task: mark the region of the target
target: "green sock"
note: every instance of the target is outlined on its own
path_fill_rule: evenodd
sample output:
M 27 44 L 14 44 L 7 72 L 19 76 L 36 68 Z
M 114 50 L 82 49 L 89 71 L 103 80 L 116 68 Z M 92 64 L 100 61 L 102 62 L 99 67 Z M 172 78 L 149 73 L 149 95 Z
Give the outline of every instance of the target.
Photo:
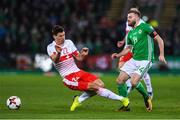
M 148 98 L 148 94 L 141 82 L 139 82 L 136 86 L 136 90 L 137 88 L 138 92 L 140 92 L 144 99 L 147 100 Z
M 125 83 L 121 84 L 118 84 L 118 89 L 119 95 L 124 96 L 122 97 L 127 97 L 128 93 L 127 92 L 127 87 Z

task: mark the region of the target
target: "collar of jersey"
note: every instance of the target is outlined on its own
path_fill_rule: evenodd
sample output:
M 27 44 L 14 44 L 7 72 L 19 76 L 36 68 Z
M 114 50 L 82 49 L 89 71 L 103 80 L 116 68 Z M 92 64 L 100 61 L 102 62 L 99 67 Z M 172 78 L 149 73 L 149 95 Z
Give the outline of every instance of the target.
M 65 44 L 59 45 L 57 45 L 55 41 L 53 41 L 53 45 L 56 45 L 61 47 Z
M 138 25 L 135 27 L 137 27 L 142 23 L 143 23 L 145 22 L 141 19 L 140 18 Z
M 141 19 L 140 18 L 138 25 L 134 28 L 132 28 L 133 30 L 137 28 L 141 23 L 143 23 L 145 22 Z

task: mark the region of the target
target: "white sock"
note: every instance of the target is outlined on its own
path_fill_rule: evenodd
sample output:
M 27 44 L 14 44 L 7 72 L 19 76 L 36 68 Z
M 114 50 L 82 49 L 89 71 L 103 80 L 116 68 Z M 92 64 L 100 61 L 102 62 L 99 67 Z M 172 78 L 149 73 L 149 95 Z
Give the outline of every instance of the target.
M 98 95 L 104 97 L 114 100 L 121 100 L 125 97 L 121 96 L 120 96 L 105 88 L 99 88 L 97 92 Z
M 126 82 L 127 88 L 128 88 L 127 91 L 129 95 L 130 92 L 132 87 L 131 80 L 129 78 Z
M 93 96 L 96 95 L 96 92 L 92 91 L 85 91 L 87 92 L 83 92 L 79 97 L 78 100 L 80 103 Z
M 144 74 L 143 78 L 141 79 L 143 79 L 145 83 L 147 88 L 147 92 L 152 92 L 152 88 L 151 81 L 150 77 L 148 73 L 147 73 L 145 74 Z

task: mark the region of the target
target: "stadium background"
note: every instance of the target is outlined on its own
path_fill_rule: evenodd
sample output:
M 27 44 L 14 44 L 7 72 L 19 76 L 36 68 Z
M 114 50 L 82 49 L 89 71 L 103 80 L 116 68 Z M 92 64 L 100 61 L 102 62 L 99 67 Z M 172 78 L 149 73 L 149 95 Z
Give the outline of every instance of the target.
M 86 60 L 78 64 L 80 68 L 98 73 L 102 78 L 110 89 L 117 92 L 115 81 L 117 74 L 118 76 L 117 64 L 117 60 L 113 61 L 109 58 L 111 53 L 123 50 L 116 47 L 116 43 L 124 38 L 125 34 L 125 25 L 127 12 L 130 7 L 138 7 L 142 13 L 142 19 L 146 21 L 156 29 L 163 39 L 165 44 L 165 56 L 169 64 L 165 65 L 158 62 L 158 50 L 157 43 L 155 49 L 156 61 L 150 72 L 155 94 L 156 95 L 155 100 L 160 101 L 166 99 L 166 94 L 170 95 L 173 99 L 166 102 L 164 100 L 161 104 L 155 103 L 155 105 L 159 105 L 164 110 L 160 111 L 155 111 L 153 115 L 149 116 L 140 109 L 141 103 L 141 98 L 136 94 L 132 96 L 138 104 L 133 105 L 138 108 L 137 111 L 133 111 L 130 118 L 134 118 L 135 114 L 139 114 L 139 118 L 147 117 L 148 118 L 180 118 L 176 113 L 180 112 L 180 103 L 178 102 L 178 98 L 175 94 L 179 87 L 180 79 L 179 75 L 180 71 L 180 2 L 179 0 L 96 0 L 16 0 L 1 0 L 0 9 L 0 92 L 0 118 L 73 118 L 73 115 L 77 118 L 111 118 L 111 116 L 115 116 L 115 118 L 129 118 L 129 116 L 125 113 L 117 115 L 118 114 L 106 110 L 111 106 L 105 107 L 104 112 L 110 116 L 86 116 L 80 117 L 74 114 L 69 117 L 63 116 L 64 111 L 68 113 L 68 107 L 70 103 L 71 99 L 74 93 L 65 88 L 61 88 L 62 84 L 59 85 L 59 78 L 52 65 L 47 56 L 46 47 L 53 40 L 51 34 L 51 27 L 56 24 L 64 26 L 66 31 L 66 37 L 74 41 L 78 49 L 81 49 L 84 45 L 90 49 L 90 53 Z M 12 95 L 16 95 L 20 96 L 25 104 L 22 107 L 20 111 L 16 112 L 9 111 L 4 104 L 6 99 Z M 93 103 L 96 107 L 91 110 L 95 110 L 98 114 L 102 109 L 98 106 L 101 104 L 90 100 L 89 104 Z M 50 71 L 56 73 L 53 77 L 44 76 L 42 73 Z M 175 103 L 178 108 L 173 111 L 169 111 L 173 105 L 163 106 L 172 102 Z M 42 111 L 40 116 L 32 114 L 34 109 L 37 112 Z M 40 99 L 42 98 L 47 100 L 44 106 Z M 58 103 L 51 102 L 54 100 L 58 101 L 60 98 L 63 102 Z M 44 107 L 51 107 L 53 111 L 47 109 L 43 112 Z M 86 114 L 85 110 L 82 108 L 78 114 L 82 113 Z M 99 98 L 95 98 L 99 100 L 106 103 L 106 100 Z M 158 88 L 162 88 L 163 90 L 159 94 Z M 165 116 L 166 112 L 173 115 L 169 116 Z M 56 112 L 60 109 L 62 109 L 59 114 Z M 47 92 L 48 93 L 42 93 L 42 89 Z M 114 108 L 118 105 L 112 104 Z M 54 94 L 49 91 L 53 90 Z M 29 94 L 33 98 L 29 98 Z M 57 111 L 54 107 L 58 107 Z M 67 92 L 68 97 L 65 97 Z M 36 105 L 39 109 L 35 108 Z M 44 117 L 43 114 L 47 113 Z M 61 94 L 61 96 L 56 94 Z M 57 97 L 52 97 L 53 95 Z M 48 114 L 53 114 L 52 116 Z

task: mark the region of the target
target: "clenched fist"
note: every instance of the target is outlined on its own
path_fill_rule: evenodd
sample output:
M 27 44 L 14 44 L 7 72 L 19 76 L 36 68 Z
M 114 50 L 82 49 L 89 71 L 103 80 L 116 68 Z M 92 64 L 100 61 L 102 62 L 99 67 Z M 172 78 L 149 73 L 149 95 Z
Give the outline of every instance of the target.
M 88 55 L 89 49 L 86 47 L 85 47 L 81 49 L 81 54 L 84 55 Z

